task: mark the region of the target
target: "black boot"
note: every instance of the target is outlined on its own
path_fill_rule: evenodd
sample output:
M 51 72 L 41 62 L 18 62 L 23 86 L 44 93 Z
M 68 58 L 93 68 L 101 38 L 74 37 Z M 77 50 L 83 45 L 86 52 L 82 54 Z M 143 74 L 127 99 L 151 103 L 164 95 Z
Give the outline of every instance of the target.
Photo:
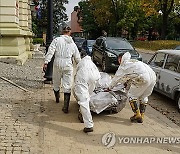
M 143 123 L 145 111 L 146 109 L 147 103 L 142 103 L 141 101 L 140 105 L 139 109 L 140 107 L 140 111 L 142 119 L 140 122 L 141 123 Z
M 56 103 L 59 103 L 60 94 L 59 91 L 60 90 L 56 91 L 53 89 L 56 100 Z
M 63 106 L 62 110 L 64 113 L 68 113 L 69 104 L 70 100 L 70 97 L 71 93 L 64 93 L 64 108 Z
M 86 133 L 91 132 L 93 132 L 93 127 L 89 128 L 86 128 L 86 127 L 82 130 Z

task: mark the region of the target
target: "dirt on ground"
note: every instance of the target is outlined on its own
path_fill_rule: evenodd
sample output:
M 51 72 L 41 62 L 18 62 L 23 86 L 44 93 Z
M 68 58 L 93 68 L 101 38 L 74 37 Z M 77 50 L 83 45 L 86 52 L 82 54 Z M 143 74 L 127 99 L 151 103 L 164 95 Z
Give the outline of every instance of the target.
M 178 111 L 177 106 L 174 100 L 171 99 L 157 92 L 153 92 L 151 96 L 149 98 L 149 102 L 148 104 L 155 109 L 164 115 L 169 119 L 179 126 L 180 126 L 180 113 Z

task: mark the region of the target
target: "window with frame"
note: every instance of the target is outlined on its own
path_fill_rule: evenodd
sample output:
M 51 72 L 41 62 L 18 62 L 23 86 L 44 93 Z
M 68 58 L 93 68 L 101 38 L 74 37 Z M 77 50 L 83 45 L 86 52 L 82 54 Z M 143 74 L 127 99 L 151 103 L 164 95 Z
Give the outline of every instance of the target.
M 177 73 L 180 73 L 180 60 L 179 62 L 177 70 Z
M 87 44 L 85 40 L 82 45 L 82 48 L 85 49 L 86 48 L 86 44 Z
M 165 65 L 165 67 L 163 68 L 176 72 L 180 71 L 178 70 L 178 66 L 180 62 L 180 57 L 176 55 L 168 55 Z
M 153 66 L 162 67 L 165 59 L 166 55 L 165 53 L 157 53 L 152 59 L 149 64 Z
M 105 48 L 105 43 L 104 40 L 101 44 L 101 48 Z

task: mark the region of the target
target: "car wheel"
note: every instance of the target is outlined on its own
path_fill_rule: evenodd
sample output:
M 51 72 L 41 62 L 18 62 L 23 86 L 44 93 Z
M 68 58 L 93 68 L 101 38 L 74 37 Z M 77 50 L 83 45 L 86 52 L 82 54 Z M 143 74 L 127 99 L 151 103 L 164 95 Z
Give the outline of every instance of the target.
M 180 93 L 179 93 L 176 99 L 178 110 L 180 113 Z
M 104 72 L 108 72 L 109 71 L 107 67 L 107 65 L 105 59 L 103 59 L 102 64 L 102 71 Z

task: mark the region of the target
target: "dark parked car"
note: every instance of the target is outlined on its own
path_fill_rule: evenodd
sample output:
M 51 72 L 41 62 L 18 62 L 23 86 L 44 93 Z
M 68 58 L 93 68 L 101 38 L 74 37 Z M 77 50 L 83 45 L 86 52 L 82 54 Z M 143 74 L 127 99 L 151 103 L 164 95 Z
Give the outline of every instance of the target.
M 73 39 L 78 48 L 79 52 L 81 52 L 82 46 L 82 44 L 85 40 L 85 38 L 78 37 L 74 37 Z
M 82 45 L 81 54 L 81 56 L 86 55 L 87 55 L 91 56 L 92 54 L 92 46 L 94 45 L 95 41 L 96 40 L 85 40 Z
M 92 52 L 92 58 L 95 63 L 98 62 L 102 67 L 102 71 L 107 72 L 115 70 L 117 70 L 119 65 L 117 59 L 118 55 L 123 52 L 123 53 L 128 52 L 130 53 L 133 59 L 143 60 L 141 56 L 127 40 L 123 38 L 107 37 L 99 37 L 98 39 L 97 37 L 95 44 L 93 45 Z

